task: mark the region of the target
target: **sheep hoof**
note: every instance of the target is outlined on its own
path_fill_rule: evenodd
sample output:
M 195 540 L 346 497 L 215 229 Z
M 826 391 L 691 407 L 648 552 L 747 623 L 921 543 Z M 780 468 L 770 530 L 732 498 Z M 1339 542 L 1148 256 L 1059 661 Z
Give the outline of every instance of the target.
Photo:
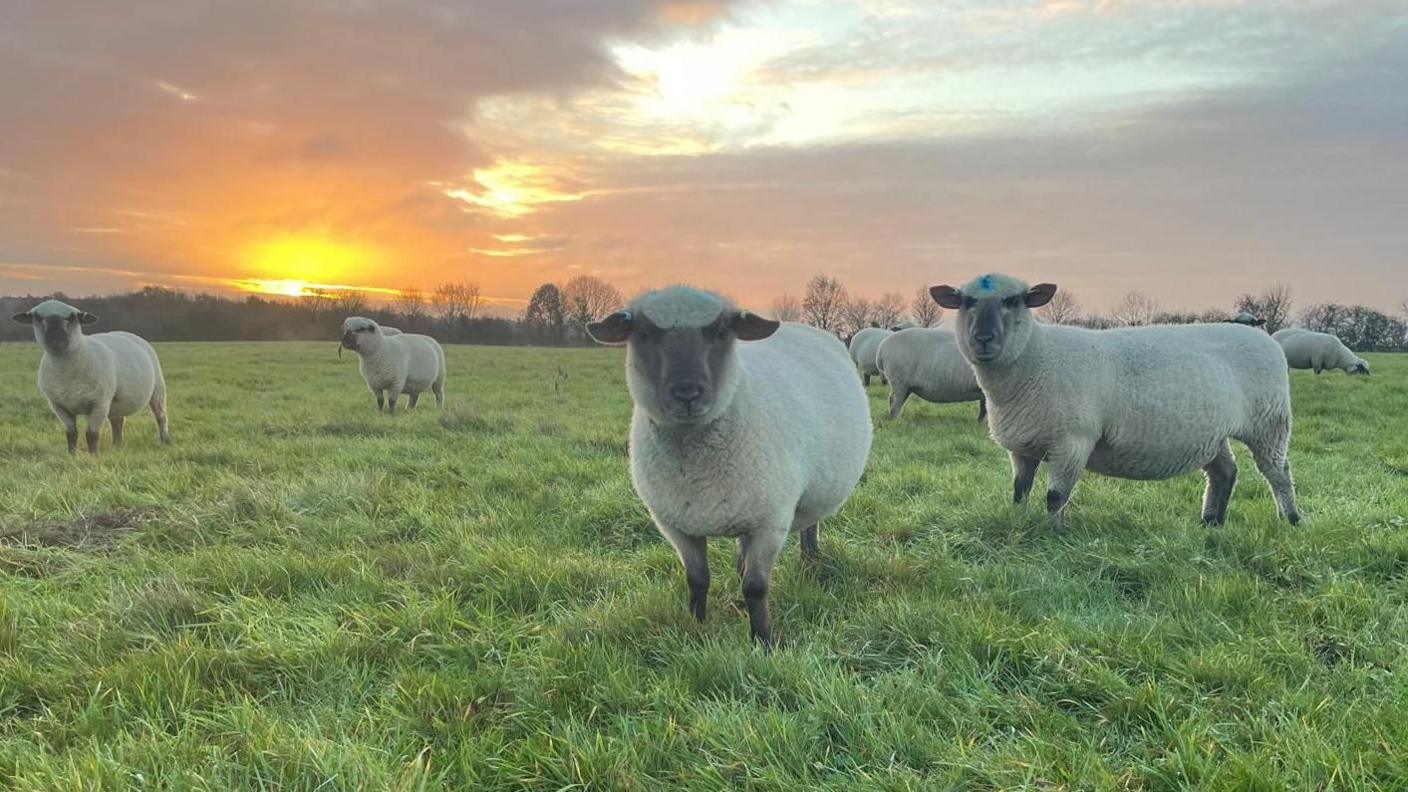
M 770 629 L 765 632 L 756 632 L 750 631 L 750 636 L 753 642 L 761 646 L 765 654 L 770 654 L 774 647 L 771 631 Z

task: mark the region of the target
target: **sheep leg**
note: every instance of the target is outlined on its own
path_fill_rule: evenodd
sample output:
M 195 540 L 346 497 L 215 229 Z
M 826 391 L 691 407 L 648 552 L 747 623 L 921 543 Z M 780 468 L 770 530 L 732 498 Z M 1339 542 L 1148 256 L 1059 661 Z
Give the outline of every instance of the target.
M 869 387 L 871 383 L 871 375 L 867 373 L 863 375 L 863 383 L 864 387 Z
M 56 405 L 51 405 L 52 410 L 65 429 L 67 445 L 68 450 L 70 454 L 75 454 L 77 450 L 77 444 L 78 432 L 76 418 L 74 414 Z
M 657 528 L 673 545 L 683 566 L 689 593 L 688 606 L 690 611 L 699 622 L 705 622 L 707 597 L 710 584 L 710 574 L 708 564 L 706 538 L 681 533 L 658 523 Z
M 817 523 L 809 526 L 802 528 L 799 534 L 799 545 L 802 559 L 804 563 L 815 563 L 819 558 L 819 528 Z
M 157 424 L 159 435 L 159 440 L 162 445 L 170 445 L 171 441 L 165 403 L 164 385 L 154 395 L 149 405 L 152 411 Z
M 1250 446 L 1257 468 L 1266 480 L 1278 507 L 1279 514 L 1292 525 L 1299 525 L 1300 517 L 1296 506 L 1294 486 L 1289 463 L 1285 450 L 1285 437 L 1278 441 L 1273 441 L 1260 443 Z
M 987 407 L 985 395 L 981 395 L 979 401 L 980 404 L 977 419 L 980 423 L 987 417 Z
M 377 390 L 373 392 L 376 398 L 378 412 L 384 411 L 385 407 L 385 398 L 383 390 Z
M 785 531 L 755 532 L 750 540 L 745 558 L 742 588 L 750 619 L 750 637 L 768 649 L 772 648 L 772 633 L 768 597 L 772 572 L 781 548 Z
M 737 574 L 741 580 L 744 573 L 746 558 L 749 542 L 749 537 L 746 533 L 737 537 L 737 548 L 735 560 L 735 566 Z
M 890 418 L 894 419 L 898 418 L 905 403 L 909 395 L 909 389 L 902 386 L 892 384 L 891 388 L 890 405 Z
M 1020 504 L 1025 500 L 1031 489 L 1040 463 L 1040 459 L 1021 455 L 1010 451 L 1010 457 L 1013 474 L 1013 504 Z
M 122 443 L 122 431 L 125 417 L 113 416 L 108 419 L 111 426 L 112 438 L 112 447 L 115 449 L 120 448 Z
M 1047 510 L 1052 519 L 1054 529 L 1059 535 L 1066 532 L 1063 513 L 1088 459 L 1092 446 L 1082 446 L 1065 449 L 1059 452 L 1049 452 L 1047 457 L 1048 473 Z
M 85 434 L 88 452 L 95 455 L 99 452 L 99 448 L 102 424 L 107 421 L 108 417 L 105 411 L 101 412 L 94 411 L 88 415 L 87 419 L 86 436 Z
M 1227 508 L 1237 476 L 1237 468 L 1235 459 L 1225 439 L 1219 448 L 1216 456 L 1203 468 L 1207 481 L 1203 503 L 1202 520 L 1206 525 L 1222 525 L 1225 521 Z
M 442 378 L 432 384 L 431 389 L 436 401 L 437 408 L 443 408 L 444 398 L 444 382 Z
M 408 395 L 408 400 L 407 409 L 410 410 L 415 408 L 418 402 L 419 394 L 418 392 L 413 392 Z
M 401 393 L 399 388 L 393 387 L 388 389 L 387 394 L 387 412 L 390 414 L 395 414 Z

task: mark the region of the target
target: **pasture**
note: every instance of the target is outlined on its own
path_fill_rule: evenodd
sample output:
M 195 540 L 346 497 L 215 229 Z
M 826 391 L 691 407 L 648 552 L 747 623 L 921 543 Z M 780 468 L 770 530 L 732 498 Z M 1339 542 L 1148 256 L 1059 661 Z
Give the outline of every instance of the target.
M 505 788 L 1002 789 L 1365 789 L 1403 785 L 1408 767 L 1408 356 L 1372 355 L 1372 378 L 1292 371 L 1296 423 L 1291 454 L 1305 524 L 1284 525 L 1245 449 L 1234 444 L 1241 473 L 1224 528 L 1200 525 L 1201 475 L 1148 484 L 1085 476 L 1074 495 L 1065 536 L 1052 535 L 1038 498 L 1012 507 L 1007 457 L 987 439 L 973 404 L 935 406 L 912 400 L 900 421 L 884 420 L 886 388 L 870 387 L 877 439 L 867 476 L 840 516 L 821 526 L 823 565 L 804 573 L 793 539 L 779 564 L 772 597 L 776 652 L 751 647 L 729 543 L 711 542 L 714 585 L 704 626 L 687 614 L 682 571 L 630 488 L 625 440 L 630 411 L 620 351 L 450 347 L 447 410 L 378 415 L 349 355 L 340 360 L 327 343 L 158 344 L 169 386 L 173 447 L 159 447 L 149 412 L 127 420 L 125 449 L 72 458 L 33 380 L 40 350 L 32 343 L 0 346 L 0 784 L 31 790 L 132 787 L 311 789 Z

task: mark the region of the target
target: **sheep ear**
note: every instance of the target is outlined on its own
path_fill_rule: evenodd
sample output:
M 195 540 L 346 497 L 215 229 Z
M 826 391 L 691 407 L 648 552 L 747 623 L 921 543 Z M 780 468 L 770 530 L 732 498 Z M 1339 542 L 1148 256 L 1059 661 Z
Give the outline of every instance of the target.
M 27 312 L 16 313 L 11 317 L 13 321 L 20 324 L 29 325 L 33 323 L 33 316 L 32 312 L 25 311 Z
M 959 309 L 962 305 L 962 295 L 960 291 L 949 285 L 932 286 L 929 291 L 934 301 L 939 305 L 945 308 L 952 309 Z
M 1266 320 L 1263 318 L 1257 319 L 1251 322 L 1251 326 L 1255 326 L 1259 327 L 1264 325 Z
M 79 312 L 79 320 L 81 325 L 90 325 L 98 321 L 98 316 L 88 312 Z
M 731 321 L 731 328 L 739 339 L 745 341 L 761 340 L 772 335 L 780 328 L 781 322 L 776 320 L 769 319 L 745 310 L 740 310 Z
M 1056 284 L 1048 283 L 1042 283 L 1031 288 L 1027 293 L 1025 297 L 1025 303 L 1027 307 L 1034 308 L 1043 306 L 1049 302 L 1054 296 L 1057 290 Z
M 586 324 L 586 330 L 593 339 L 602 344 L 621 344 L 628 340 L 634 329 L 634 321 L 633 314 L 629 311 L 618 311 L 600 320 Z

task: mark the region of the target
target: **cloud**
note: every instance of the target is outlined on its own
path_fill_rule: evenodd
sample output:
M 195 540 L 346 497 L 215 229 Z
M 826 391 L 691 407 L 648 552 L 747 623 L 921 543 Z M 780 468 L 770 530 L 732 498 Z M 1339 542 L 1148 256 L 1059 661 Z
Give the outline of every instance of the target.
M 430 280 L 482 223 L 431 185 L 495 166 L 492 158 L 462 132 L 479 99 L 526 92 L 565 96 L 621 77 L 605 45 L 608 39 L 654 40 L 684 26 L 704 24 L 725 10 L 721 3 L 654 0 L 596 0 L 586 4 L 545 0 L 332 2 L 283 3 L 265 0 L 195 3 L 160 0 L 136 8 L 74 3 L 10 4 L 0 36 L 0 124 L 5 130 L 0 185 L 2 256 L 63 262 L 81 255 L 140 260 L 165 269 L 241 274 L 243 249 L 262 238 L 306 231 L 401 251 L 394 270 L 405 277 Z M 115 228 L 100 245 L 70 228 Z M 178 235 L 164 220 L 182 223 Z
M 1086 115 L 1078 126 L 804 147 L 764 147 L 699 156 L 633 158 L 588 179 L 616 185 L 612 194 L 550 209 L 539 224 L 574 239 L 565 261 L 591 263 L 613 272 L 627 289 L 656 285 L 681 277 L 727 288 L 760 305 L 782 291 L 798 292 L 809 274 L 838 273 L 857 291 L 871 295 L 998 269 L 1065 283 L 1098 308 L 1134 288 L 1156 295 L 1168 306 L 1228 305 L 1237 293 L 1281 281 L 1291 284 L 1304 304 L 1326 300 L 1366 302 L 1391 310 L 1408 291 L 1407 228 L 1401 221 L 1408 207 L 1408 98 L 1398 89 L 1408 71 L 1408 44 L 1394 43 L 1290 71 L 1273 82 L 1179 96 L 1160 103 Z

